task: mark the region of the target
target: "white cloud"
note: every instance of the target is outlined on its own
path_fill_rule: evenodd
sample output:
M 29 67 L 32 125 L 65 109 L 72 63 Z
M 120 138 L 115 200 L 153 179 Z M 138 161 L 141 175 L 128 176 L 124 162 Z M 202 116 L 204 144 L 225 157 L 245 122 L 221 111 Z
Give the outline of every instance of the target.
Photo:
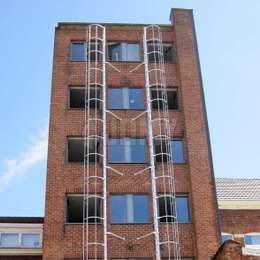
M 33 166 L 42 161 L 46 160 L 47 155 L 48 133 L 46 125 L 42 130 L 37 133 L 37 135 L 31 137 L 28 145 L 26 149 L 22 152 L 18 154 L 13 158 L 4 160 L 5 168 L 4 172 L 0 173 L 0 191 L 4 189 L 8 185 L 19 175 L 23 175 L 29 173 L 29 169 Z

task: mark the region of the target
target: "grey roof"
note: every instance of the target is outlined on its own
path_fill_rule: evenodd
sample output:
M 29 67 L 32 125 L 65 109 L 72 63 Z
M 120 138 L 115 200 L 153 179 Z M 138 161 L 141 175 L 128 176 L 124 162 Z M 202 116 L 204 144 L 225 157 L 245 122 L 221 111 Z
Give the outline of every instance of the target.
M 218 200 L 231 200 L 252 201 L 259 200 L 260 202 L 260 179 L 247 179 L 227 178 L 216 178 L 216 184 L 217 196 Z

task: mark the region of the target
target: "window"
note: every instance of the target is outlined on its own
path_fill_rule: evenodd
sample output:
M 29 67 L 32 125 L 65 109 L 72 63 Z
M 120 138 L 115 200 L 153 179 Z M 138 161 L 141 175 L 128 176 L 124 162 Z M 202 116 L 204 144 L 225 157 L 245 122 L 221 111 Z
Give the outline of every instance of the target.
M 1 237 L 0 244 L 1 247 L 18 247 L 19 245 L 19 234 L 17 233 L 1 233 Z
M 143 89 L 139 88 L 110 88 L 108 94 L 108 103 L 109 109 L 144 109 L 144 100 Z
M 130 194 L 126 195 L 111 195 L 110 198 L 110 221 L 112 224 L 119 223 L 117 224 L 124 223 L 149 223 L 150 215 L 149 217 L 148 196 L 146 195 L 137 195 Z
M 22 234 L 22 236 L 21 243 L 23 247 L 39 247 L 40 245 L 40 235 L 38 234 Z
M 146 146 L 145 139 L 124 138 L 118 139 L 113 138 L 109 140 L 109 161 L 113 163 L 145 163 L 146 161 Z
M 84 162 L 84 138 L 80 137 L 69 137 L 68 140 L 68 162 Z M 88 158 L 90 163 L 97 162 L 99 158 L 98 154 L 97 154 L 99 150 L 99 143 L 97 138 L 90 138 L 89 141 L 90 148 L 89 149 L 89 154 Z
M 84 61 L 85 59 L 85 46 L 84 42 L 72 42 L 70 48 L 70 60 L 73 61 Z
M 72 42 L 70 48 L 70 60 L 73 61 L 83 61 L 87 60 L 88 57 L 87 56 L 89 53 L 88 45 L 85 44 L 85 42 Z M 96 61 L 94 60 L 96 60 L 100 61 L 102 57 L 102 54 L 100 53 L 102 44 L 101 46 L 100 42 L 97 42 L 97 47 L 95 42 L 91 42 L 90 47 L 90 60 Z
M 66 202 L 66 222 L 69 223 L 83 223 L 83 195 L 67 195 Z M 98 198 L 92 197 L 88 199 L 88 222 L 91 223 L 100 223 L 101 211 L 101 202 L 100 198 Z
M 85 87 L 83 86 L 73 86 L 69 88 L 69 108 L 72 109 L 80 109 L 85 108 Z M 94 86 L 90 88 L 90 108 L 99 108 L 100 106 L 100 101 L 97 99 L 100 99 L 100 90 L 98 87 L 94 87 Z
M 228 240 L 232 240 L 233 239 L 233 235 L 228 233 L 221 233 L 221 237 L 222 243 Z
M 165 63 L 166 62 L 175 62 L 176 58 L 176 53 L 174 45 L 171 43 L 163 43 L 162 46 L 162 51 Z M 159 62 L 160 55 L 160 45 L 156 43 L 152 44 L 153 43 L 148 43 L 148 57 L 150 62 Z
M 140 55 L 139 44 L 137 43 L 129 43 L 124 42 L 120 43 L 109 43 L 108 46 L 108 57 L 110 61 L 140 61 Z
M 251 234 L 246 234 L 244 237 L 245 246 L 249 248 L 260 248 L 260 233 L 249 233 Z
M 179 104 L 178 100 L 179 100 L 178 96 L 178 92 L 177 89 L 167 89 L 166 92 L 159 88 L 157 89 L 151 89 L 151 99 L 153 100 L 152 103 L 152 108 L 161 110 L 165 108 L 165 106 L 163 106 L 165 98 L 164 96 L 165 94 L 167 95 L 167 99 L 168 109 L 171 110 L 178 110 L 179 108 Z
M 169 143 L 166 139 L 158 139 L 156 140 L 155 141 L 155 148 L 156 158 L 156 162 L 162 162 L 166 163 L 167 161 L 171 161 L 174 163 L 185 163 L 184 149 L 184 145 L 183 140 L 179 139 L 175 139 L 171 140 L 171 147 L 172 151 L 170 153 L 169 149 L 170 149 L 169 145 L 166 144 Z
M 159 210 L 160 222 L 174 222 L 175 211 L 174 208 L 174 197 L 169 194 L 167 196 L 161 197 L 159 199 L 159 203 L 158 201 L 159 206 Z M 178 223 L 189 223 L 190 219 L 189 212 L 189 208 L 188 197 L 185 195 L 177 195 L 176 197 L 176 201 L 177 219 Z

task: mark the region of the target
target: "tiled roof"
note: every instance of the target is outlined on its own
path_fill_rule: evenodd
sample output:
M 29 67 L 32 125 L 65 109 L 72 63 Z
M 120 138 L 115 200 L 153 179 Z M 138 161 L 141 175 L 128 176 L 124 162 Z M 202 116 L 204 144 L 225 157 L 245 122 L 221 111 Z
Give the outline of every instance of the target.
M 252 201 L 259 200 L 260 202 L 260 179 L 246 179 L 226 178 L 216 178 L 216 184 L 217 196 L 218 200 L 231 200 Z

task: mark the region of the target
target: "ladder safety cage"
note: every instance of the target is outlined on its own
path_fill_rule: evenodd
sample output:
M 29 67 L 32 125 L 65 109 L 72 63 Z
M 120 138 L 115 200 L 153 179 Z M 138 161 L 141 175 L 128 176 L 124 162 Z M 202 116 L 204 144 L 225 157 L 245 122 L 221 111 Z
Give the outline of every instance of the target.
M 151 179 L 153 202 L 153 211 L 154 229 L 156 256 L 156 260 L 161 260 L 162 257 L 169 260 L 173 259 L 180 260 L 180 254 L 179 235 L 176 210 L 176 203 L 175 184 L 172 154 L 170 119 L 169 117 L 167 95 L 164 59 L 161 28 L 157 25 L 149 25 L 144 28 L 143 40 L 144 52 L 144 62 L 146 89 L 147 105 L 148 131 L 151 171 Z M 167 246 L 167 256 L 161 254 L 161 245 Z M 160 223 L 162 219 L 166 220 L 164 225 L 160 227 Z M 161 156 L 160 164 L 156 160 L 157 156 Z M 156 150 L 155 143 L 156 140 L 160 141 Z M 155 97 L 151 94 L 152 89 L 156 93 Z M 160 209 L 163 209 L 163 215 L 160 215 Z M 155 167 L 157 163 L 160 167 Z M 156 102 L 157 106 L 152 105 Z
M 85 139 L 84 146 L 84 188 L 83 211 L 83 260 L 94 259 L 102 259 L 107 260 L 107 234 L 106 183 L 106 147 L 107 143 L 106 132 L 106 28 L 98 24 L 92 24 L 87 27 L 86 34 L 86 47 L 85 93 L 85 122 L 84 135 Z M 89 208 L 91 198 L 92 200 L 91 207 L 92 211 L 90 215 Z M 104 208 L 101 211 L 100 207 Z M 95 159 L 89 160 L 94 157 Z M 93 145 L 93 139 L 95 140 Z M 102 217 L 100 213 L 102 211 Z

